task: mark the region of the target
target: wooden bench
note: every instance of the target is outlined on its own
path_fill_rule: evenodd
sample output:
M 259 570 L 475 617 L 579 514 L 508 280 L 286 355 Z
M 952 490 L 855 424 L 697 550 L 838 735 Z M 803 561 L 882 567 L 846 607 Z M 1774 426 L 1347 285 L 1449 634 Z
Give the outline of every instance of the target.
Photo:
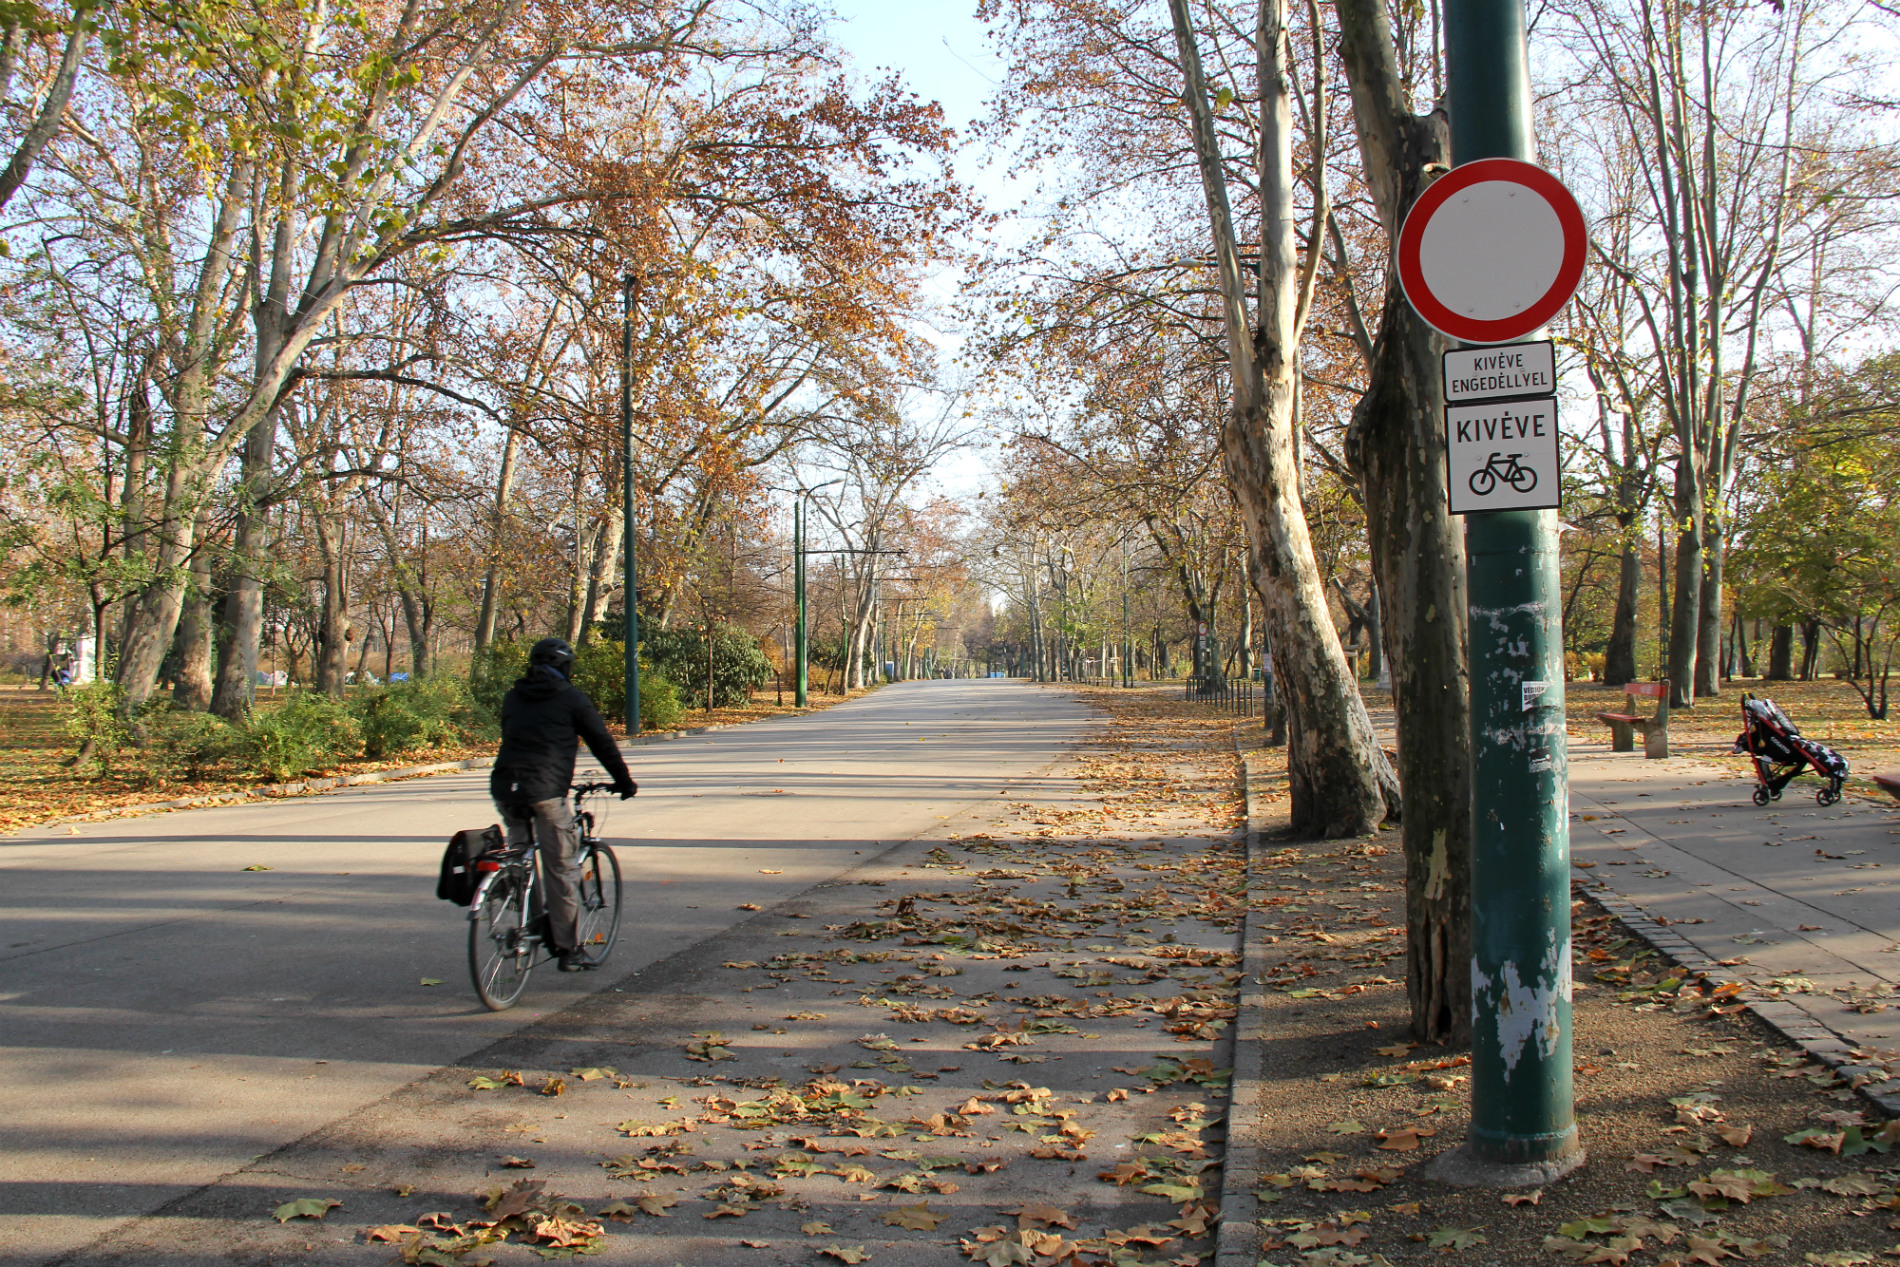
M 1896 798 L 1900 800 L 1900 773 L 1874 774 L 1871 779 L 1875 784 Z
M 1665 680 L 1658 682 L 1629 682 L 1623 687 L 1626 711 L 1619 713 L 1606 712 L 1597 714 L 1597 719 L 1610 725 L 1613 750 L 1619 752 L 1634 751 L 1634 733 L 1639 731 L 1644 735 L 1645 759 L 1665 758 L 1670 755 L 1668 741 L 1668 705 L 1669 683 Z M 1653 716 L 1645 717 L 1637 713 L 1637 699 L 1652 699 L 1657 702 Z

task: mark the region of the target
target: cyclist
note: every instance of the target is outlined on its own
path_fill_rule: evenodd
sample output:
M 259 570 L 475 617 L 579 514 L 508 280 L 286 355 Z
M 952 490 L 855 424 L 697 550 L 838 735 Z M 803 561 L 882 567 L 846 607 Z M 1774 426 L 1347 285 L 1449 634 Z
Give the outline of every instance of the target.
M 585 693 L 568 680 L 576 655 L 566 640 L 549 637 L 531 647 L 528 670 L 507 693 L 501 707 L 502 740 L 491 774 L 491 793 L 505 823 L 510 847 L 523 847 L 538 837 L 548 921 L 548 947 L 558 958 L 560 971 L 577 972 L 591 966 L 577 940 L 579 866 L 575 821 L 567 800 L 576 758 L 577 741 L 584 741 L 613 781 L 613 789 L 624 801 L 638 790 L 602 718 Z

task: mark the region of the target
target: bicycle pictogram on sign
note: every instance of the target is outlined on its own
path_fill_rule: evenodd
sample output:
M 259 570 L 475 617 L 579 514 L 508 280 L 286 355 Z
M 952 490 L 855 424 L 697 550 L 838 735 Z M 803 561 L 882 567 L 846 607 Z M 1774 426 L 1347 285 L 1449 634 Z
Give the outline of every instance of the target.
M 1479 496 L 1489 496 L 1502 481 L 1520 493 L 1529 493 L 1536 487 L 1537 474 L 1534 468 L 1519 463 L 1522 453 L 1503 454 L 1493 451 L 1484 466 L 1473 472 L 1468 482 L 1472 492 Z

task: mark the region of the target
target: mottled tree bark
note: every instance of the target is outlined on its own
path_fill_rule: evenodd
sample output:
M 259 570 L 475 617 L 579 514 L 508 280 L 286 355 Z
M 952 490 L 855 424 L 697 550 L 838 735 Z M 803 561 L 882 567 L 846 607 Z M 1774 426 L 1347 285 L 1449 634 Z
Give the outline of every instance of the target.
M 1604 680 L 1611 685 L 1620 685 L 1637 679 L 1635 647 L 1637 612 L 1642 576 L 1642 564 L 1635 540 L 1627 540 L 1619 557 L 1618 592 L 1605 659 Z
M 172 701 L 175 708 L 196 711 L 208 710 L 212 695 L 211 638 L 214 608 L 211 554 L 206 540 L 209 511 L 200 510 L 196 534 L 199 543 L 191 564 L 189 589 L 181 611 L 177 636 L 179 667 Z
M 1698 698 L 1711 698 L 1720 695 L 1720 644 L 1724 628 L 1722 594 L 1725 553 L 1725 543 L 1722 525 L 1712 517 L 1705 527 L 1701 575 L 1698 591 L 1699 603 L 1695 692 Z
M 345 556 L 345 537 L 338 527 L 322 516 L 315 516 L 314 520 L 323 571 L 322 576 L 314 678 L 315 690 L 336 698 L 343 697 L 348 666 L 348 645 L 351 640 L 351 628 L 348 612 L 348 572 Z
M 1288 759 L 1292 826 L 1301 835 L 1326 838 L 1368 834 L 1386 818 L 1385 763 L 1332 621 L 1304 513 L 1296 448 L 1302 282 L 1295 245 L 1291 113 L 1285 0 L 1260 0 L 1256 44 L 1259 61 L 1261 230 L 1257 311 L 1251 314 L 1223 166 L 1187 0 L 1169 0 L 1218 270 L 1234 404 L 1220 431 L 1226 479 L 1247 530 L 1251 575 L 1266 614 L 1277 678 L 1289 712 Z
M 1794 629 L 1792 625 L 1774 625 L 1771 637 L 1766 676 L 1767 680 L 1780 681 L 1792 680 L 1794 673 L 1793 651 L 1794 643 Z
M 1446 440 L 1441 417 L 1443 340 L 1410 308 L 1389 268 L 1368 388 L 1355 410 L 1346 440 L 1348 459 L 1364 483 L 1369 543 L 1384 602 L 1384 640 L 1391 663 L 1404 813 L 1401 825 L 1407 862 L 1408 989 L 1413 1032 L 1425 1041 L 1452 1042 L 1468 1039 L 1470 1023 L 1470 768 L 1463 537 L 1449 510 Z M 1377 0 L 1335 0 L 1342 33 L 1340 52 L 1350 81 L 1362 156 L 1390 242 L 1432 172 L 1447 164 L 1448 136 L 1443 115 L 1416 116 L 1401 80 L 1385 7 Z

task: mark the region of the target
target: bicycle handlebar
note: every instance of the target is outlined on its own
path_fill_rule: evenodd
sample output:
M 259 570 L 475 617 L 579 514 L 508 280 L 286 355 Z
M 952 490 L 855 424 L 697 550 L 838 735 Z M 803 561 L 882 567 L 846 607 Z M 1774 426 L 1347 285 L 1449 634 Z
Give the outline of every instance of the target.
M 578 797 L 605 791 L 614 791 L 618 785 L 610 782 L 596 782 L 585 784 L 573 785 L 570 790 Z

